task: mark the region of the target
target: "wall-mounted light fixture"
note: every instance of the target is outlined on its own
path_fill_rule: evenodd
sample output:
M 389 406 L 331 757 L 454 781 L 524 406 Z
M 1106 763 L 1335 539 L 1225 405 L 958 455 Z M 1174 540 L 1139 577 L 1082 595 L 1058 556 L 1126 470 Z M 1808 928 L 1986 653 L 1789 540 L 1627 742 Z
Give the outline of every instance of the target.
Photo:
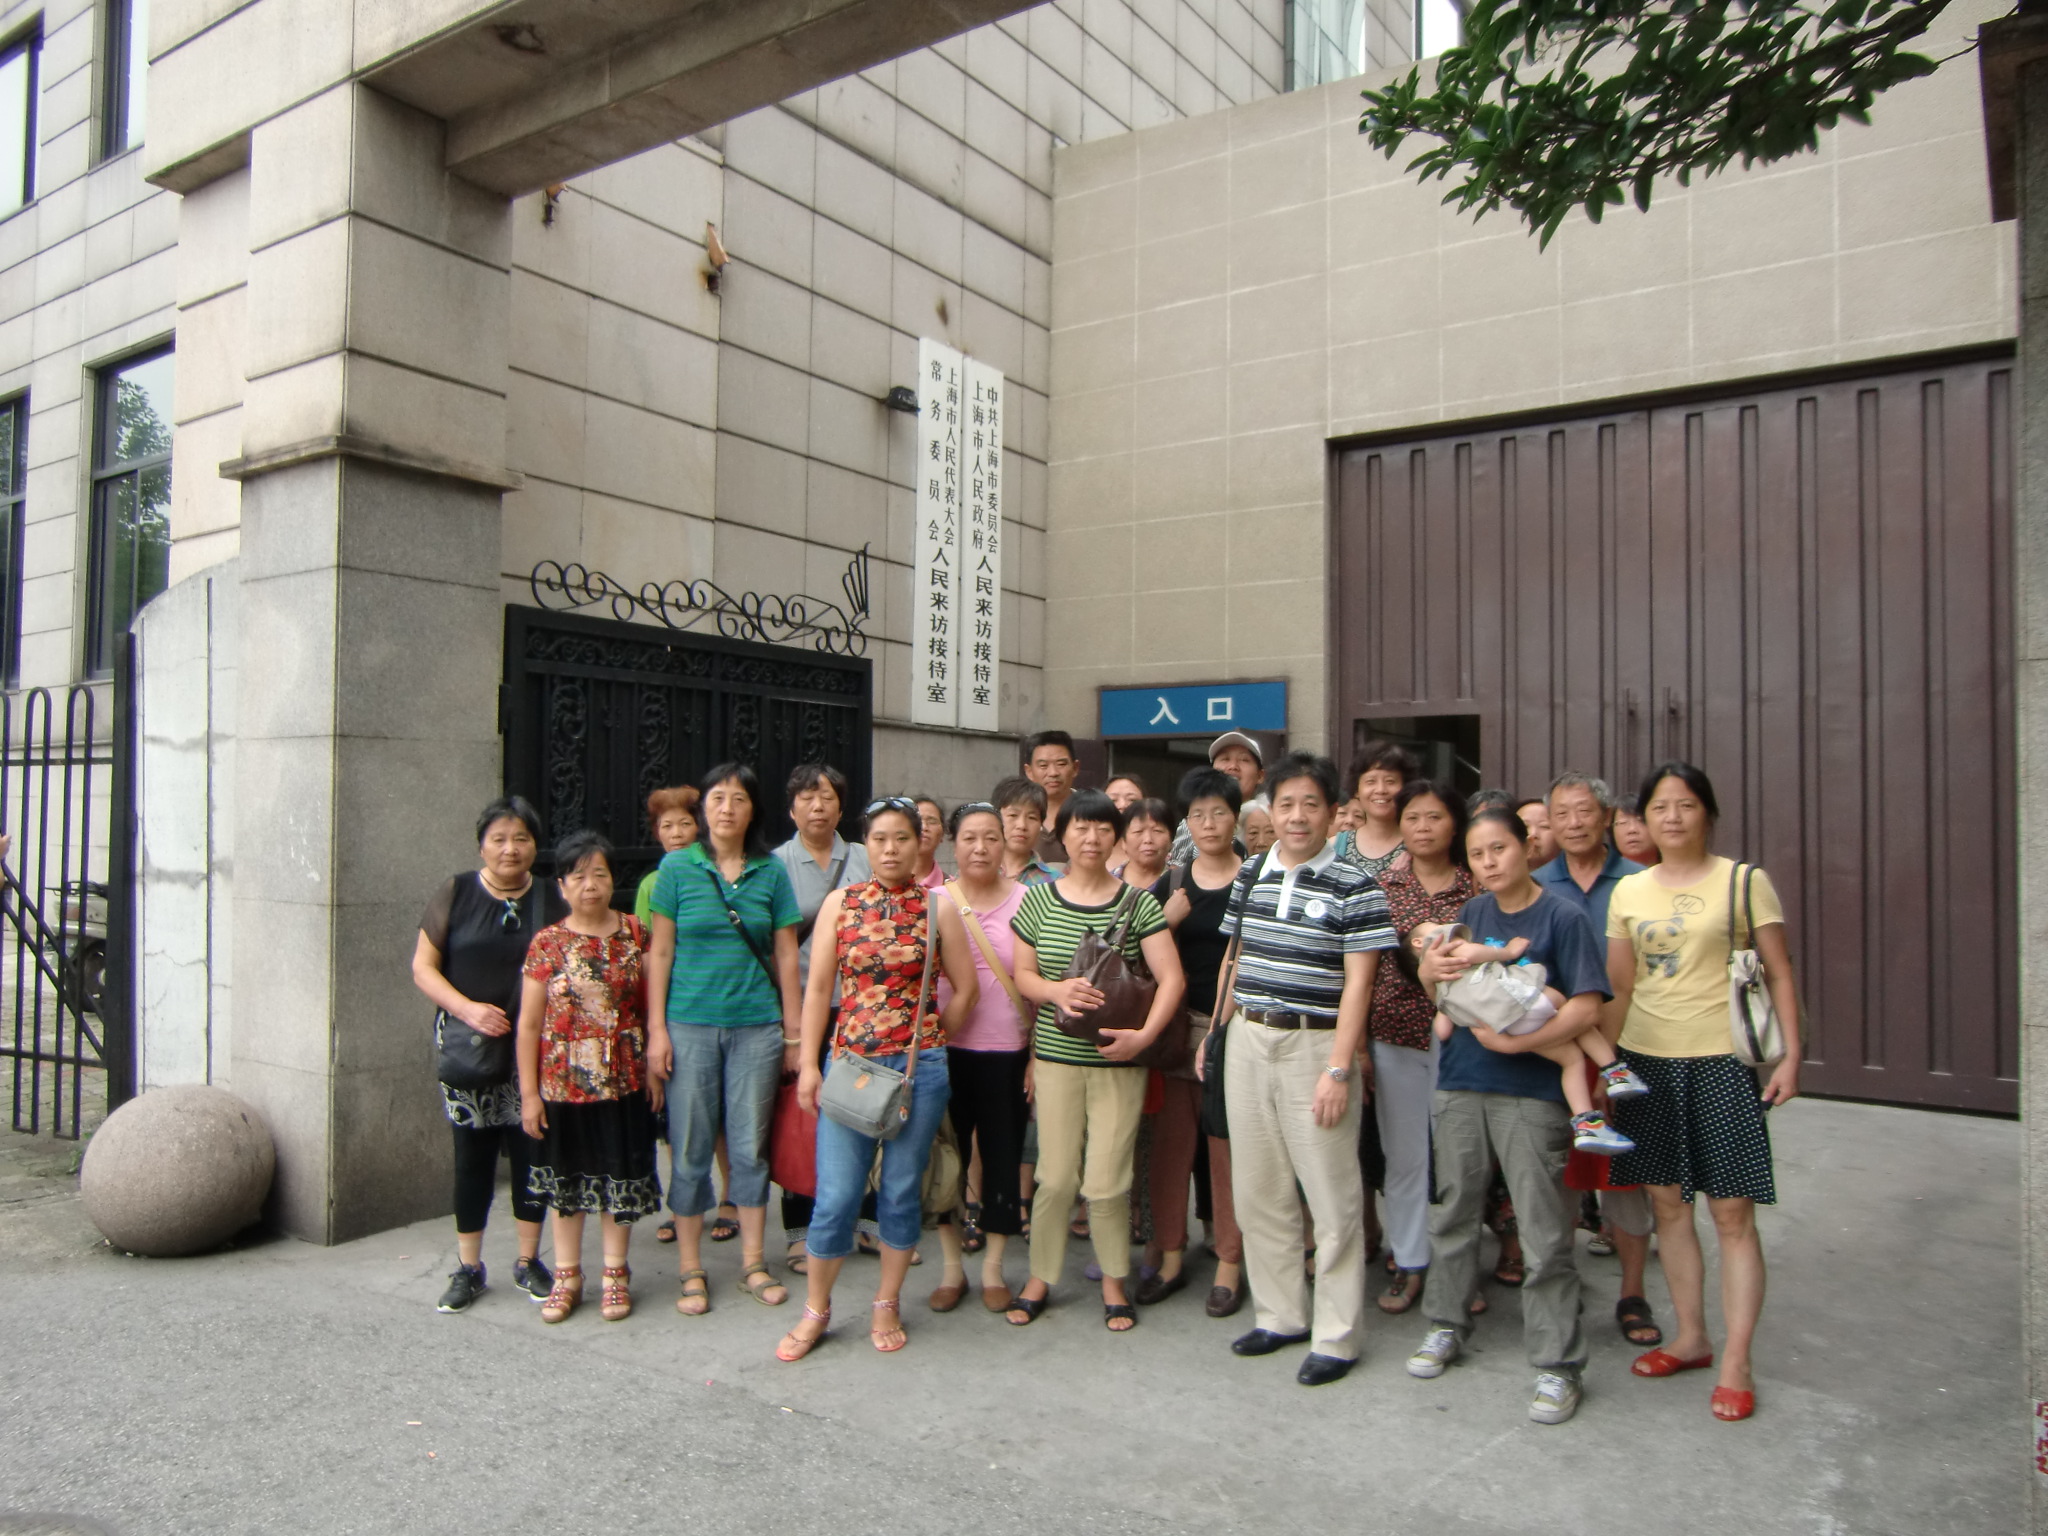
M 920 413 L 920 405 L 916 393 L 910 386 L 893 386 L 886 396 L 882 397 L 881 403 L 891 410 L 915 415 Z
M 730 263 L 731 258 L 723 246 L 715 225 L 707 222 L 705 244 L 707 266 L 704 275 L 705 286 L 711 293 L 718 293 L 722 269 Z

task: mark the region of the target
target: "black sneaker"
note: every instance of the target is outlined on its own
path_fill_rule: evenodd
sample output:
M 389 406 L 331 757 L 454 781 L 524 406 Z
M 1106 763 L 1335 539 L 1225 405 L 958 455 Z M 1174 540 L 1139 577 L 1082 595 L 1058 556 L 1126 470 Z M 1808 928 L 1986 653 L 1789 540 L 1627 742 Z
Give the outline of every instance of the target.
M 450 1276 L 449 1286 L 437 1302 L 437 1311 L 444 1313 L 457 1313 L 466 1310 L 487 1288 L 485 1267 L 480 1263 L 473 1266 L 461 1265 Z
M 515 1265 L 514 1276 L 514 1286 L 527 1293 L 532 1301 L 538 1304 L 546 1301 L 552 1290 L 553 1276 L 550 1270 L 538 1256 L 530 1258 L 520 1258 Z

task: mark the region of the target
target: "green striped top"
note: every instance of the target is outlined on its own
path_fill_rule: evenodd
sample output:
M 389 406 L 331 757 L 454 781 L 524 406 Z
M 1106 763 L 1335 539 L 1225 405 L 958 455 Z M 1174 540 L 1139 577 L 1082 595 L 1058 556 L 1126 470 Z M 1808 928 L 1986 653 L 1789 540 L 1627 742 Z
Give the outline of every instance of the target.
M 1034 948 L 1039 975 L 1052 980 L 1063 976 L 1085 932 L 1102 933 L 1111 926 L 1123 896 L 1122 890 L 1101 906 L 1082 906 L 1066 900 L 1053 883 L 1029 887 L 1011 925 L 1014 933 Z M 1038 1008 L 1032 1052 L 1037 1059 L 1084 1066 L 1107 1067 L 1129 1065 L 1108 1060 L 1092 1043 L 1064 1034 L 1056 1024 L 1056 1006 L 1048 1002 Z M 1139 960 L 1141 940 L 1167 928 L 1160 903 L 1148 892 L 1139 890 L 1124 950 L 1127 960 Z

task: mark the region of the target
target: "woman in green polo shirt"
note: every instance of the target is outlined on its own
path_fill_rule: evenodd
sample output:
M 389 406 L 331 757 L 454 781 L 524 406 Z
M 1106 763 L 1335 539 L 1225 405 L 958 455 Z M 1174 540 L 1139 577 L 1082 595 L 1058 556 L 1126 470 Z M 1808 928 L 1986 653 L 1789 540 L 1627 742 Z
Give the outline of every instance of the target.
M 764 1262 L 765 1208 L 770 1181 L 765 1152 L 779 1075 L 794 1066 L 799 1024 L 797 901 L 786 870 L 768 851 L 761 830 L 761 794 L 753 768 L 731 762 L 712 769 L 700 783 L 701 840 L 664 856 L 652 898 L 652 940 L 647 960 L 649 1072 L 668 1079 L 667 1114 L 672 1163 L 668 1202 L 675 1215 L 682 1292 L 676 1307 L 687 1316 L 710 1310 L 708 1280 L 700 1261 L 704 1216 L 717 1205 L 711 1172 L 721 1132 L 729 1154 L 728 1199 L 738 1207 L 743 1250 L 740 1286 L 764 1305 L 780 1305 L 788 1295 Z

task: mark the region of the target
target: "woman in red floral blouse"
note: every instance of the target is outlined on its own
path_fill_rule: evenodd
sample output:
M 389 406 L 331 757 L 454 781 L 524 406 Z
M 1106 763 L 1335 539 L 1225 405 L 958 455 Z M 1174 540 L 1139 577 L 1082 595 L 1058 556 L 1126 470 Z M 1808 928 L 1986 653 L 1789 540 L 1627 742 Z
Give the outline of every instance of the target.
M 1420 780 L 1405 785 L 1394 801 L 1407 862 L 1380 875 L 1401 946 L 1396 963 L 1379 966 L 1367 1022 L 1374 1081 L 1374 1109 L 1385 1160 L 1385 1224 L 1397 1270 L 1379 1304 L 1388 1313 L 1404 1313 L 1418 1301 L 1430 1255 L 1428 1225 L 1431 1104 L 1436 1072 L 1435 1040 L 1431 1028 L 1436 1008 L 1415 978 L 1409 935 L 1418 925 L 1450 923 L 1478 889 L 1464 866 L 1465 801 L 1452 790 Z
M 662 1083 L 646 1071 L 645 985 L 641 968 L 647 935 L 636 918 L 613 910 L 612 847 L 600 834 L 586 831 L 569 834 L 556 853 L 562 891 L 570 916 L 536 935 L 526 957 L 517 1047 L 523 1126 L 540 1144 L 533 1157 L 531 1188 L 554 1208 L 555 1285 L 541 1307 L 543 1321 L 557 1323 L 571 1315 L 582 1296 L 581 1243 L 586 1212 L 600 1211 L 604 1263 L 601 1314 L 607 1320 L 620 1320 L 632 1312 L 627 1258 L 631 1222 L 658 1209 L 661 1197 L 654 1164 L 655 1112 L 662 1104 Z
M 881 1237 L 880 1278 L 871 1318 L 871 1342 L 885 1354 L 906 1346 L 899 1297 L 922 1226 L 921 1191 L 926 1162 L 950 1093 L 946 1037 L 977 1003 L 978 983 L 969 940 L 958 910 L 942 889 L 921 886 L 916 875 L 922 830 L 919 807 L 908 799 L 888 797 L 867 807 L 864 844 L 873 879 L 827 894 L 817 916 L 804 1004 L 797 1100 L 815 1112 L 826 1073 L 861 1072 L 872 1062 L 906 1074 L 917 1051 L 907 1124 L 885 1142 L 821 1114 L 817 1126 L 817 1193 L 806 1240 L 808 1293 L 803 1318 L 778 1344 L 777 1358 L 792 1363 L 810 1353 L 828 1328 L 834 1282 L 845 1259 L 852 1254 L 859 1206 L 880 1148 L 876 1214 Z M 952 994 L 942 1010 L 921 984 L 945 976 Z M 818 1068 L 834 1001 L 839 1014 L 826 1072 Z

